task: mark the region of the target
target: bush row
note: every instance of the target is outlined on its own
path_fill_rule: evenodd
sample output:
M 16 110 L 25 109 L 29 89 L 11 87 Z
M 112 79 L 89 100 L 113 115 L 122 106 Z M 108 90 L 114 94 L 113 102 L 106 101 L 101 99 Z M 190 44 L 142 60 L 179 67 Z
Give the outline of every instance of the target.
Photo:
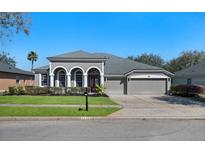
M 84 87 L 72 87 L 68 88 L 54 87 L 45 87 L 29 86 L 24 86 L 26 87 L 18 86 L 12 86 L 14 87 L 9 87 L 9 91 L 4 94 L 13 95 L 25 95 L 23 94 L 32 95 L 82 95 L 86 92 L 86 88 Z M 87 91 L 90 92 L 91 92 L 91 90 L 88 86 Z
M 24 95 L 25 93 L 25 91 L 23 87 L 21 86 L 15 86 L 7 88 L 9 89 L 9 94 L 12 95 Z
M 170 92 L 172 92 L 170 93 L 174 95 L 187 96 L 196 96 L 196 95 L 205 93 L 205 86 L 195 85 L 191 85 L 185 84 L 187 85 L 181 84 L 179 85 L 177 85 L 171 86 Z

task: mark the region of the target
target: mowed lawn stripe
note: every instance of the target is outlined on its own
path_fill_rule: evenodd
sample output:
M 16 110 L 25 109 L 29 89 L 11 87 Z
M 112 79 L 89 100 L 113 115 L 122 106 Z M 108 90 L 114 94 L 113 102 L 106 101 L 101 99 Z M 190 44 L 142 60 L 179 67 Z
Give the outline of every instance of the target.
M 85 104 L 85 96 L 0 96 L 0 104 L 73 104 Z M 105 97 L 90 97 L 88 98 L 89 104 L 98 105 L 115 105 L 117 104 L 110 99 L 111 98 Z
M 48 107 L 49 108 L 45 107 L 44 108 L 38 107 L 0 107 L 0 116 L 106 116 L 114 112 L 119 110 L 119 108 L 90 108 L 89 111 L 84 111 L 86 110 L 79 111 L 78 108 L 70 108 L 52 107 L 54 108 Z

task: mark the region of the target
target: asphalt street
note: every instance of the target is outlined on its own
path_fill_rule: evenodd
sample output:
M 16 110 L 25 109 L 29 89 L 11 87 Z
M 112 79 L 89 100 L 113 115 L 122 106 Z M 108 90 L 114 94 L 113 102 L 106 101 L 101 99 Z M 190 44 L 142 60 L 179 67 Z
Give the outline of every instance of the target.
M 61 120 L 39 121 L 0 121 L 0 140 L 7 141 L 21 141 L 25 140 L 32 141 L 65 141 L 69 140 L 78 141 L 97 141 L 95 140 L 103 141 L 107 141 L 112 140 L 117 141 L 119 140 L 130 141 L 140 140 L 138 141 L 158 140 L 175 141 L 182 140 L 186 141 L 193 140 L 205 140 L 205 120 L 156 120 L 152 119 L 148 120 L 130 119 L 106 119 L 104 120 Z

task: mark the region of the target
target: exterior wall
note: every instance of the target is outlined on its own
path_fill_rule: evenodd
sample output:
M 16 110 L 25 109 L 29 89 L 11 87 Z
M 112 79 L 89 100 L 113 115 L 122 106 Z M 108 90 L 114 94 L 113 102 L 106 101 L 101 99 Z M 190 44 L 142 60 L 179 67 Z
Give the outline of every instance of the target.
M 174 78 L 173 77 L 172 82 L 173 85 L 180 84 L 187 84 L 187 78 Z
M 164 78 L 162 79 L 170 78 L 168 76 L 163 73 L 152 73 L 146 72 L 148 73 L 144 72 L 146 73 L 133 73 L 127 77 L 130 78 L 149 78 L 147 79 L 152 78 L 158 78 L 156 79 Z
M 100 74 L 100 81 L 103 86 L 104 84 L 104 62 L 100 61 L 101 62 L 87 62 L 83 61 L 75 62 L 70 61 L 68 62 L 50 62 L 49 65 L 50 69 L 49 70 L 50 85 L 48 85 L 52 87 L 56 85 L 51 81 L 54 81 L 56 74 L 55 76 L 55 71 L 60 68 L 64 69 L 66 72 L 66 87 L 70 87 L 74 86 L 74 84 L 71 73 L 73 69 L 78 68 L 82 70 L 83 74 L 83 87 L 87 87 L 88 73 L 88 72 L 91 68 L 95 68 L 99 70 Z
M 92 62 L 94 63 L 90 62 L 52 62 L 51 65 L 51 72 L 53 72 L 56 67 L 62 66 L 66 68 L 67 72 L 67 73 L 71 73 L 70 72 L 73 67 L 77 67 L 77 66 L 82 68 L 84 72 L 85 73 L 90 67 L 94 66 L 100 69 L 101 73 L 102 72 L 104 71 L 102 67 L 102 62 Z
M 203 77 L 198 77 L 192 78 L 192 84 L 194 84 L 205 85 L 205 76 Z
M 173 80 L 173 85 L 180 84 L 187 84 L 187 79 L 191 79 L 192 80 L 192 84 L 203 85 L 205 85 L 205 76 L 203 77 L 204 76 L 200 77 L 175 77 L 171 80 Z
M 0 72 L 0 91 L 3 91 L 8 90 L 8 87 L 13 86 L 19 85 L 22 86 L 29 86 L 34 85 L 34 80 L 32 80 L 32 76 L 26 75 L 16 74 L 10 73 Z M 19 84 L 16 84 L 16 77 L 19 76 L 20 78 Z

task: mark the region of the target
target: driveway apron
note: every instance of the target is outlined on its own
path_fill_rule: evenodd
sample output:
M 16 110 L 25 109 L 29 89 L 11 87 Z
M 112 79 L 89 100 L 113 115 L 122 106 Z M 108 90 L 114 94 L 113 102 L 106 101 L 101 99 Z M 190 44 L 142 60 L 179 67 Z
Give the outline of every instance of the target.
M 110 98 L 112 99 L 123 107 L 123 109 L 108 116 L 108 118 L 205 118 L 205 106 L 201 105 L 201 102 L 196 102 L 192 100 L 184 98 L 172 96 L 164 95 L 111 95 Z

